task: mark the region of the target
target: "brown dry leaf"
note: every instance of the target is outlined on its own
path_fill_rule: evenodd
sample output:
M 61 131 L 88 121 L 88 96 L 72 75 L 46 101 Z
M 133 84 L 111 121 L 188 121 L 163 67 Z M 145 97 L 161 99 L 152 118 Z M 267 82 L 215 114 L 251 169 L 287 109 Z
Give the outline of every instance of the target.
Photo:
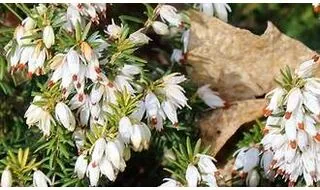
M 218 153 L 228 140 L 231 137 L 235 134 L 239 127 L 246 123 L 250 122 L 258 118 L 263 116 L 262 110 L 266 103 L 264 99 L 254 99 L 250 100 L 237 101 L 235 102 L 228 108 L 226 109 L 218 109 L 213 111 L 208 117 L 202 118 L 199 124 L 200 125 L 201 137 L 204 143 L 211 146 L 212 155 L 214 156 Z
M 191 64 L 189 71 L 192 80 L 198 83 L 198 85 L 208 84 L 217 89 L 223 98 L 229 101 L 248 99 L 263 95 L 275 87 L 274 77 L 278 75 L 280 68 L 284 68 L 287 65 L 294 69 L 300 63 L 311 58 L 316 53 L 300 42 L 282 34 L 270 21 L 264 34 L 260 36 L 252 33 L 250 31 L 238 28 L 223 22 L 213 17 L 209 17 L 201 13 L 194 11 L 190 11 L 191 25 L 191 29 L 188 56 L 187 62 Z

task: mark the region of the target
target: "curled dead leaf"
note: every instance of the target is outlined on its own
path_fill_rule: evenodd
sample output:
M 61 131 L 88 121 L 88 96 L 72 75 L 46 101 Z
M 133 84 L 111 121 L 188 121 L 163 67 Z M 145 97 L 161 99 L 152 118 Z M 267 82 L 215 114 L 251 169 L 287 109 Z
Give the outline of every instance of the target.
M 246 100 L 233 102 L 229 108 L 225 109 L 218 109 L 213 111 L 209 116 L 202 118 L 198 125 L 200 125 L 201 137 L 205 144 L 211 145 L 211 152 L 214 157 L 222 148 L 226 143 L 237 131 L 243 124 L 250 122 L 258 118 L 263 116 L 262 110 L 266 103 L 264 99 L 253 99 L 251 100 Z
M 269 21 L 268 26 L 264 34 L 260 36 L 252 33 L 250 31 L 238 28 L 223 22 L 213 17 L 209 17 L 201 13 L 192 10 L 190 14 L 191 22 L 191 29 L 188 56 L 187 62 L 192 66 L 188 70 L 193 81 L 197 82 L 199 86 L 205 84 L 209 84 L 216 89 L 225 100 L 229 101 L 249 99 L 264 95 L 271 90 L 275 86 L 274 77 L 278 75 L 279 71 L 287 65 L 293 69 L 300 63 L 311 58 L 316 53 L 300 42 L 283 34 Z

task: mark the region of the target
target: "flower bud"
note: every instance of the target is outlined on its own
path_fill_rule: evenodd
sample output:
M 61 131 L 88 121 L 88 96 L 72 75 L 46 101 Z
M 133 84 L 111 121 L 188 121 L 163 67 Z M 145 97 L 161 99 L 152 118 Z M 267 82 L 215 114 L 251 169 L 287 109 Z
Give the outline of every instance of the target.
M 158 21 L 154 21 L 152 24 L 152 25 L 154 32 L 160 35 L 165 35 L 169 34 L 169 30 L 167 25 L 165 23 Z
M 42 171 L 38 170 L 36 170 L 33 175 L 33 183 L 34 187 L 47 187 L 49 183 L 50 186 L 51 185 L 51 181 L 50 180 Z
M 147 36 L 141 32 L 139 31 L 137 31 L 129 35 L 129 39 L 132 43 L 141 45 L 143 44 L 147 44 L 151 39 Z
M 1 178 L 1 187 L 11 187 L 12 185 L 12 176 L 11 172 L 7 167 L 3 172 Z
M 57 120 L 61 122 L 64 127 L 70 131 L 73 131 L 75 128 L 75 124 L 76 124 L 74 116 L 69 108 L 65 103 L 61 102 L 57 103 L 57 104 L 55 108 L 55 113 Z
M 55 42 L 55 37 L 54 32 L 52 26 L 48 25 L 50 26 L 46 26 L 43 31 L 43 41 L 46 47 L 47 48 L 49 49 Z
M 186 177 L 185 175 L 188 185 L 188 187 L 197 187 L 198 181 L 202 180 L 201 179 L 201 178 L 200 174 L 198 170 L 194 165 L 190 164 L 189 164 L 186 171 Z
M 85 176 L 83 175 L 85 175 L 88 163 L 88 161 L 89 160 L 85 159 L 85 155 L 80 155 L 77 159 L 76 163 L 75 164 L 75 168 L 74 170 L 80 180 L 81 179 Z

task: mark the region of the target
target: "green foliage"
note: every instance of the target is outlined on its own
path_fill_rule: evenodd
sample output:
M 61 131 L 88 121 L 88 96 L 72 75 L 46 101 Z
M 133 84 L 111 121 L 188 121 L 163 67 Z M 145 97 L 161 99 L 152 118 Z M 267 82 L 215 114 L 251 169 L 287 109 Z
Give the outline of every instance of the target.
M 237 147 L 240 148 L 245 147 L 249 147 L 256 144 L 260 143 L 263 137 L 263 133 L 262 133 L 265 123 L 258 120 L 257 119 L 255 124 L 253 124 L 253 125 L 248 132 L 243 132 L 243 138 L 237 143 Z

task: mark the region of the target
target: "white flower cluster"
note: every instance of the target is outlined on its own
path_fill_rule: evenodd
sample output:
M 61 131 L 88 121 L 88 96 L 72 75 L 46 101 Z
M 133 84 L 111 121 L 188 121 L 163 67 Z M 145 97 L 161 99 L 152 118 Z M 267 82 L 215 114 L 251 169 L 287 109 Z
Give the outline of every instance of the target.
M 259 164 L 260 162 L 260 167 L 264 170 L 265 174 L 265 176 L 264 177 L 272 180 L 274 176 L 274 171 L 270 171 L 270 166 L 272 162 L 273 154 L 273 152 L 269 150 L 263 151 L 261 152 L 258 148 L 254 147 L 243 147 L 238 150 L 234 153 L 233 157 L 235 157 L 234 167 L 233 168 L 234 172 L 238 172 L 239 170 L 239 175 L 241 178 L 245 178 L 246 185 L 250 187 L 255 187 L 259 185 L 260 181 L 260 175 L 258 171 L 259 169 Z M 260 159 L 260 155 L 262 155 L 261 157 Z
M 219 172 L 214 163 L 215 159 L 213 157 L 203 154 L 200 154 L 196 155 L 199 159 L 196 165 L 190 163 L 186 169 L 185 176 L 185 178 L 187 182 L 187 186 L 190 187 L 196 187 L 202 183 L 203 183 L 207 186 L 212 187 L 217 187 L 216 175 L 219 175 Z M 179 187 L 183 186 L 182 183 L 174 179 L 169 178 L 165 178 L 164 183 L 159 186 L 164 187 Z
M 270 169 L 276 169 L 277 173 L 275 176 L 281 175 L 285 180 L 289 181 L 289 185 L 293 186 L 300 176 L 302 175 L 307 186 L 313 185 L 313 182 L 320 180 L 320 132 L 317 126 L 319 122 L 320 108 L 320 79 L 314 77 L 314 73 L 319 64 L 319 56 L 314 56 L 312 59 L 304 62 L 295 70 L 294 74 L 290 72 L 284 73 L 282 86 L 275 89 L 266 95 L 270 101 L 264 112 L 267 117 L 266 125 L 264 131 L 266 133 L 261 142 L 266 150 L 270 150 L 274 152 L 273 160 Z
M 90 181 L 91 186 L 97 186 L 99 179 L 101 175 L 105 175 L 110 181 L 115 181 L 117 175 L 119 171 L 123 172 L 126 166 L 125 160 L 126 162 L 130 157 L 130 151 L 129 147 L 125 147 L 124 142 L 119 138 L 112 140 L 107 141 L 105 138 L 99 138 L 92 147 L 91 152 L 91 160 L 88 165 L 88 160 L 84 154 L 80 155 L 77 160 L 75 166 L 75 172 L 81 180 L 86 174 Z
M 64 30 L 70 34 L 71 44 L 66 46 L 62 49 L 52 47 L 56 42 L 58 38 L 65 38 L 57 29 L 52 20 L 46 20 L 47 26 L 38 26 L 34 20 L 29 17 L 23 21 L 22 25 L 17 27 L 14 39 L 8 46 L 8 58 L 12 70 L 23 69 L 27 63 L 29 75 L 36 74 L 47 74 L 49 78 L 47 85 L 48 93 L 37 94 L 25 114 L 27 126 L 37 126 L 49 140 L 52 133 L 52 127 L 59 125 L 72 132 L 80 155 L 75 165 L 75 171 L 80 179 L 86 176 L 90 179 L 91 186 L 97 186 L 101 175 L 105 175 L 110 181 L 114 181 L 118 173 L 124 171 L 127 161 L 130 157 L 130 148 L 135 151 L 141 151 L 148 148 L 151 137 L 151 128 L 162 131 L 165 120 L 169 119 L 174 126 L 178 126 L 178 120 L 177 111 L 188 105 L 184 89 L 179 85 L 187 79 L 179 73 L 172 73 L 144 86 L 138 83 L 136 79 L 143 71 L 139 64 L 130 63 L 130 58 L 120 64 L 110 66 L 112 61 L 117 55 L 105 56 L 110 44 L 97 32 L 87 35 L 91 25 L 86 22 L 99 22 L 99 16 L 105 12 L 106 8 L 104 4 L 70 4 L 59 20 L 65 20 L 65 24 L 59 26 L 59 31 Z M 143 28 L 123 38 L 123 33 L 128 32 L 123 25 L 117 26 L 112 18 L 112 23 L 106 27 L 105 32 L 110 43 L 122 43 L 133 49 L 152 40 L 143 33 Z M 161 19 L 171 25 L 177 26 L 181 25 L 181 18 L 174 7 L 167 5 L 161 5 L 154 11 L 156 15 L 160 15 Z M 112 123 L 116 129 L 111 137 L 105 134 L 97 138 L 95 142 L 91 142 L 91 148 L 85 147 L 86 133 L 92 132 L 94 128 L 104 127 L 110 125 L 110 118 L 117 123 Z M 135 106 L 127 109 L 115 110 L 122 106 L 117 99 L 123 95 L 135 100 Z M 41 4 L 35 9 L 43 15 L 43 19 L 47 18 L 47 7 Z M 43 185 L 49 180 L 37 174 L 37 179 L 35 183 Z M 30 35 L 38 33 L 41 31 L 43 36 L 41 39 L 35 38 L 29 38 Z M 152 27 L 164 24 L 159 22 Z M 51 92 L 53 96 L 48 97 Z M 127 99 L 123 104 L 128 103 Z M 17 41 L 18 46 L 14 46 Z
M 33 174 L 33 186 L 36 187 L 47 187 L 52 184 L 51 180 L 41 171 L 39 170 L 35 170 Z M 11 187 L 12 185 L 12 174 L 10 170 L 11 169 L 6 168 L 3 172 L 1 178 L 1 187 Z

